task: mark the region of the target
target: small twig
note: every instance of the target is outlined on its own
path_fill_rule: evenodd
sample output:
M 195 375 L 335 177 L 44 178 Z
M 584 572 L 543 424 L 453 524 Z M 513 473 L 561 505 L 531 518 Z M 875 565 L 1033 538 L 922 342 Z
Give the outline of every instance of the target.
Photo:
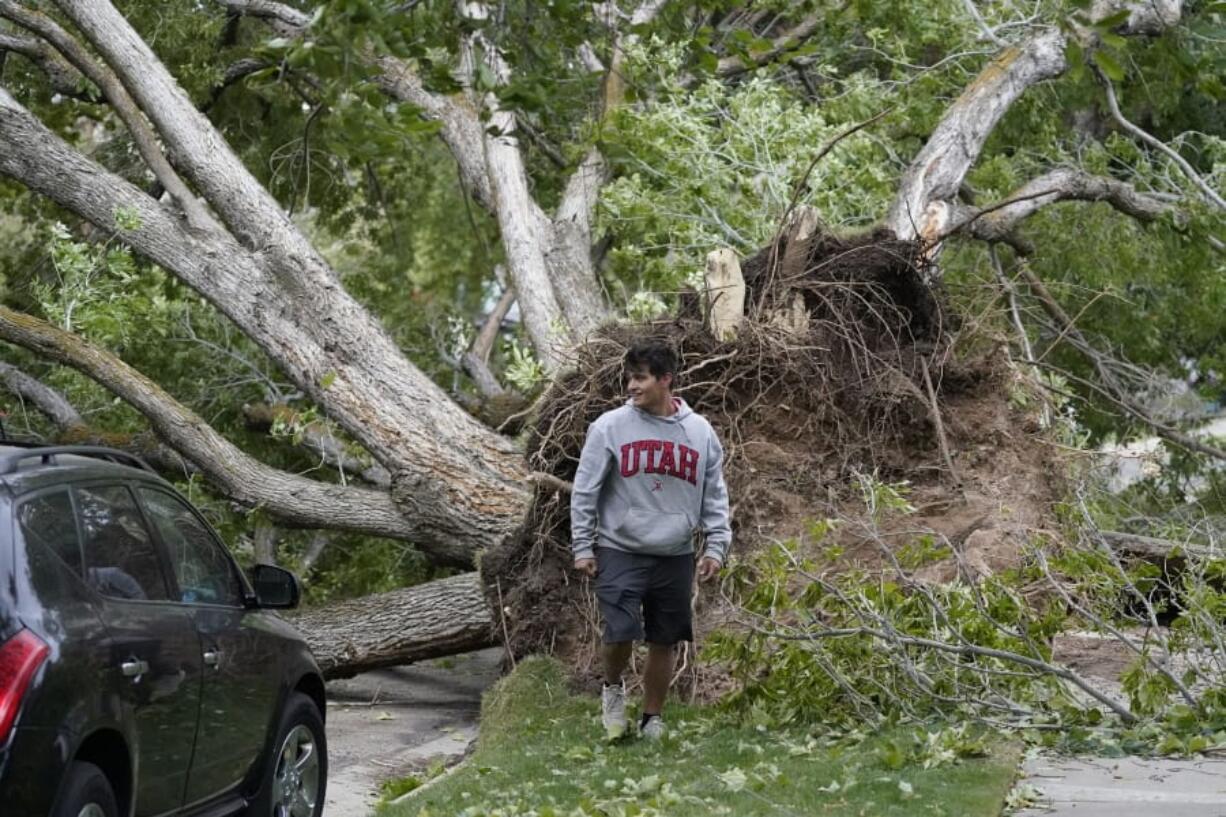
M 512 647 L 506 620 L 506 608 L 503 601 L 500 579 L 496 579 L 496 588 L 498 599 L 500 623 L 503 634 L 504 647 L 511 663 L 512 669 L 516 667 L 516 659 Z
M 923 377 L 930 405 L 931 414 L 937 434 L 940 451 L 951 476 L 957 485 L 961 486 L 962 482 L 954 466 L 947 439 L 939 406 L 930 376 L 926 358 L 921 356 L 920 360 Z

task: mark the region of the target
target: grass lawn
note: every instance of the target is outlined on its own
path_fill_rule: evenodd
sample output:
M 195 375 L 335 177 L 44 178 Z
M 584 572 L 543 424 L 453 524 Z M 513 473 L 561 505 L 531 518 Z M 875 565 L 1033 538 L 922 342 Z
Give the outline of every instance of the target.
M 603 744 L 598 700 L 569 693 L 561 666 L 548 659 L 528 659 L 491 691 L 484 702 L 480 737 L 474 754 L 460 770 L 400 804 L 384 806 L 378 817 L 521 817 L 605 817 L 714 815 L 781 817 L 785 815 L 943 815 L 997 817 L 1013 780 L 1018 758 L 1017 745 L 991 737 L 983 743 L 987 756 L 953 760 L 949 739 L 955 733 L 901 728 L 869 737 L 842 741 L 815 739 L 802 730 L 778 731 L 731 724 L 718 710 L 672 706 L 665 709 L 671 735 L 659 743 L 634 738 L 614 744 Z

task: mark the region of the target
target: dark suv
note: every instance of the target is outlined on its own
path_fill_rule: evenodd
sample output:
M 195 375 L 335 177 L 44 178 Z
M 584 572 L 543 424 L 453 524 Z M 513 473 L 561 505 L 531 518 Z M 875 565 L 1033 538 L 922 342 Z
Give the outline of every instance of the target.
M 156 815 L 227 815 L 241 812 L 254 817 L 317 817 L 322 813 L 326 776 L 324 686 L 320 671 L 302 637 L 270 608 L 291 608 L 298 602 L 298 585 L 292 574 L 273 566 L 256 566 L 250 584 L 212 529 L 188 502 L 137 458 L 116 450 L 84 447 L 26 447 L 0 441 L 0 813 L 7 817 L 152 817 Z

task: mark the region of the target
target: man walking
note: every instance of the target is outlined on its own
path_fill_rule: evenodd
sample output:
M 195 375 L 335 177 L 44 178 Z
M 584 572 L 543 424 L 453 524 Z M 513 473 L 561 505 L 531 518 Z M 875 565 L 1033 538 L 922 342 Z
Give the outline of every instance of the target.
M 690 595 L 694 576 L 694 533 L 700 528 L 705 532 L 705 550 L 697 567 L 703 582 L 714 577 L 724 562 L 731 539 L 727 491 L 722 471 L 723 449 L 710 424 L 671 392 L 679 365 L 675 352 L 665 343 L 649 341 L 635 344 L 626 353 L 624 365 L 629 398 L 625 405 L 602 414 L 588 429 L 571 497 L 572 543 L 575 569 L 596 578 L 596 593 L 603 622 L 603 722 L 610 740 L 626 734 L 625 688 L 622 678 L 636 640 L 646 640 L 649 649 L 643 675 L 644 695 L 640 733 L 657 740 L 665 734 L 661 712 L 673 670 L 675 644 L 692 640 Z

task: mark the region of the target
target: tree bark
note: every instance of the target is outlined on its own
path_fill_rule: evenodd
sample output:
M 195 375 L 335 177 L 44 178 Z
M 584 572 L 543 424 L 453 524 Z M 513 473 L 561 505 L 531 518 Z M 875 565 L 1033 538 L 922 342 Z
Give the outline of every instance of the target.
M 35 406 L 38 411 L 48 417 L 57 428 L 67 428 L 84 424 L 82 417 L 75 407 L 59 392 L 10 364 L 0 361 L 0 384 L 13 394 Z
M 413 542 L 439 563 L 465 567 L 473 564 L 476 555 L 469 541 L 450 542 L 423 537 L 418 517 L 404 516 L 386 491 L 321 483 L 266 466 L 243 452 L 153 382 L 110 354 L 76 336 L 30 316 L 0 307 L 0 338 L 85 373 L 143 414 L 161 438 L 196 464 L 223 493 L 248 506 L 258 506 L 287 523 L 303 527 L 347 530 Z
M 307 639 L 326 678 L 343 678 L 362 672 L 475 650 L 496 643 L 495 628 L 478 574 L 474 572 L 305 611 L 293 616 L 291 620 Z

